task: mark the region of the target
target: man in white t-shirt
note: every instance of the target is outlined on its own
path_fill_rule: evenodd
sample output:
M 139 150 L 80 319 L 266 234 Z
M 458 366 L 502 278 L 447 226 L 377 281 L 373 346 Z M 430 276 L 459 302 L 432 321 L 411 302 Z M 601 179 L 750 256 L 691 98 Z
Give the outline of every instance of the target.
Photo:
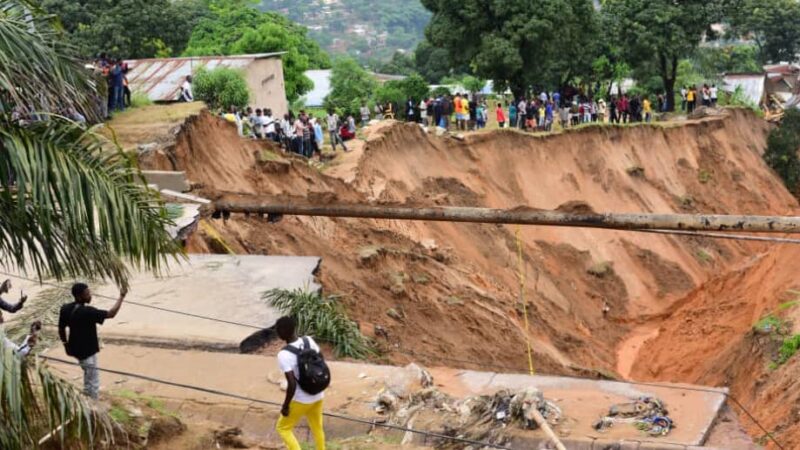
M 712 108 L 717 106 L 718 96 L 718 89 L 714 83 L 710 89 L 710 96 Z
M 289 450 L 302 450 L 292 430 L 301 418 L 305 417 L 311 432 L 314 438 L 316 450 L 325 450 L 325 438 L 323 424 L 323 403 L 324 393 L 312 395 L 304 391 L 298 384 L 299 377 L 298 356 L 289 350 L 284 349 L 278 353 L 277 358 L 280 369 L 285 375 L 287 382 L 286 395 L 276 427 L 278 433 Z M 275 329 L 278 336 L 290 346 L 299 350 L 304 349 L 305 341 L 313 350 L 320 352 L 319 347 L 311 337 L 298 338 L 296 332 L 296 321 L 290 317 L 282 317 L 276 322 Z

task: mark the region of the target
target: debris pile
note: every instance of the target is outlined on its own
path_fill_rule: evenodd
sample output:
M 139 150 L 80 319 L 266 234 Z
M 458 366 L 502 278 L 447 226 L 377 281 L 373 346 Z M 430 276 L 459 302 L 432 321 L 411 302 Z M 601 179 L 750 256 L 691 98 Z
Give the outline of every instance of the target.
M 653 437 L 666 436 L 675 426 L 663 402 L 655 397 L 641 397 L 632 402 L 613 405 L 609 410 L 608 414 L 600 419 L 593 425 L 596 430 L 602 432 L 620 423 L 632 424 L 638 429 Z
M 416 420 L 423 420 L 426 424 L 441 427 L 441 434 L 462 438 L 502 445 L 510 439 L 503 433 L 511 428 L 530 430 L 545 428 L 549 436 L 554 428 L 559 427 L 564 421 L 563 412 L 555 403 L 546 399 L 541 391 L 532 387 L 517 391 L 501 390 L 492 395 L 475 396 L 462 399 L 455 399 L 434 387 L 432 376 L 426 371 L 413 364 L 404 369 L 403 373 L 408 379 L 412 380 L 410 384 L 389 383 L 377 396 L 374 411 L 385 416 L 388 422 L 401 426 L 411 427 Z M 443 441 L 438 443 L 438 447 L 452 446 L 453 442 Z M 569 429 L 559 430 L 562 437 L 569 433 Z

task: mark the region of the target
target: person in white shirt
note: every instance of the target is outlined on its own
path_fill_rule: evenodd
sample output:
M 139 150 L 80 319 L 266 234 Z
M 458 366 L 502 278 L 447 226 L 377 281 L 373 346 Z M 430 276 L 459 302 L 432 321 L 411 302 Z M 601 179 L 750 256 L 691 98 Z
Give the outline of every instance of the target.
M 718 89 L 714 83 L 710 89 L 711 106 L 714 107 L 718 106 L 717 105 L 718 97 Z
M 285 375 L 287 380 L 286 396 L 281 409 L 281 414 L 277 423 L 276 430 L 289 450 L 300 450 L 301 448 L 293 432 L 294 427 L 301 418 L 306 418 L 310 430 L 314 438 L 316 450 L 325 450 L 325 435 L 323 425 L 323 404 L 324 392 L 314 395 L 305 392 L 299 385 L 300 374 L 297 355 L 287 349 L 278 352 L 277 358 L 280 369 Z M 319 345 L 310 337 L 297 338 L 296 329 L 296 321 L 292 318 L 287 316 L 279 319 L 275 325 L 275 330 L 281 340 L 286 342 L 287 346 L 299 350 L 305 349 L 305 345 L 319 353 Z
M 4 330 L 0 326 L 0 336 L 1 336 L 6 348 L 10 348 L 16 356 L 23 358 L 30 354 L 37 342 L 38 338 L 38 333 L 41 329 L 42 326 L 41 321 L 36 321 L 31 325 L 29 334 L 24 339 L 21 344 L 18 345 L 12 341 L 5 335 Z
M 186 102 L 194 102 L 192 87 L 192 76 L 188 75 L 183 83 L 181 87 L 181 101 Z
M 262 121 L 263 129 L 265 133 L 267 139 L 274 141 L 276 140 L 277 131 L 276 128 L 276 122 L 273 116 L 271 109 L 264 109 L 264 115 Z

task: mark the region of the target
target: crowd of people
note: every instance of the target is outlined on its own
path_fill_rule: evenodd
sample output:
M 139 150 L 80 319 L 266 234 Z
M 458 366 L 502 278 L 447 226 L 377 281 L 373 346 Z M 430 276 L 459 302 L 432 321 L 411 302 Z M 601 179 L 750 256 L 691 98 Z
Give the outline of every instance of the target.
M 106 53 L 101 53 L 93 65 L 94 69 L 106 80 L 107 86 L 107 97 L 105 106 L 106 116 L 110 116 L 113 111 L 124 111 L 126 107 L 131 107 L 131 92 L 127 75 L 130 69 L 127 63 L 122 59 L 108 57 Z
M 709 84 L 704 84 L 698 93 L 697 86 L 683 86 L 680 91 L 681 99 L 681 110 L 690 114 L 697 108 L 697 104 L 698 98 L 700 98 L 702 106 L 711 107 L 716 107 L 718 102 L 718 89 L 716 84 L 708 85 Z
M 348 114 L 343 118 L 330 109 L 326 114 L 316 116 L 303 110 L 296 115 L 290 111 L 282 117 L 276 117 L 269 108 L 248 108 L 242 112 L 233 107 L 222 116 L 236 125 L 241 136 L 274 141 L 290 152 L 310 158 L 321 154 L 326 142 L 334 153 L 339 146 L 344 152 L 349 151 L 346 142 L 355 138 L 358 126 L 365 127 L 373 120 L 400 119 L 430 127 L 438 127 L 448 131 L 471 131 L 486 128 L 493 109 L 498 128 L 511 128 L 534 132 L 550 132 L 557 124 L 562 129 L 593 123 L 625 124 L 630 123 L 650 123 L 655 120 L 656 114 L 666 112 L 668 108 L 666 93 L 652 96 L 624 93 L 606 98 L 583 95 L 577 92 L 543 92 L 510 100 L 506 96 L 496 100 L 481 95 L 457 93 L 453 95 L 444 93 L 419 100 L 408 98 L 405 104 L 399 106 L 395 102 L 375 103 L 372 108 L 365 103 L 353 114 Z M 705 85 L 699 88 L 687 86 L 681 89 L 681 109 L 689 113 L 696 109 L 699 98 L 704 106 L 717 106 L 717 85 Z M 181 98 L 191 102 L 191 79 L 187 78 L 181 91 Z
M 345 142 L 355 138 L 357 130 L 355 118 L 350 114 L 343 120 L 332 110 L 328 111 L 327 115 L 318 117 L 301 110 L 296 116 L 291 110 L 281 118 L 274 115 L 271 109 L 265 108 L 247 108 L 243 114 L 235 107 L 231 107 L 227 113 L 223 113 L 222 117 L 236 125 L 240 136 L 244 136 L 259 140 L 267 140 L 277 143 L 286 151 L 310 158 L 316 155 L 321 156 L 326 132 L 333 152 L 339 145 L 345 152 L 349 151 Z

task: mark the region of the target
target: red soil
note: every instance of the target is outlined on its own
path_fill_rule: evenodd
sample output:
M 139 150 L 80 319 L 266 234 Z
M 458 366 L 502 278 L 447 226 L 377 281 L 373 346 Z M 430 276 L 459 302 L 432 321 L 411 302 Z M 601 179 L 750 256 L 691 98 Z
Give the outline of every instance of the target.
M 631 370 L 635 378 L 726 384 L 760 413 L 775 415 L 770 425 L 797 432 L 796 398 L 783 391 L 792 381 L 788 373 L 797 369 L 797 360 L 764 377 L 765 358 L 749 352 L 758 343 L 748 331 L 761 314 L 778 303 L 779 294 L 792 285 L 790 264 L 798 250 L 753 243 L 587 229 L 509 226 L 293 217 L 272 224 L 261 218 L 235 215 L 228 221 L 212 221 L 190 241 L 190 251 L 207 252 L 216 248 L 211 235 L 218 233 L 235 252 L 265 254 L 314 255 L 323 257 L 320 278 L 326 292 L 340 294 L 349 314 L 383 346 L 389 361 L 401 363 L 415 358 L 423 363 L 473 368 L 496 365 L 525 369 L 525 341 L 531 339 L 536 369 L 548 373 L 591 375 Z M 237 138 L 234 128 L 206 114 L 188 121 L 174 148 L 141 163 L 147 167 L 185 169 L 191 181 L 202 184 L 201 194 L 214 198 L 225 193 L 267 194 L 319 202 L 398 203 L 555 209 L 563 205 L 605 212 L 688 212 L 754 214 L 789 214 L 798 211 L 798 204 L 760 159 L 769 125 L 744 111 L 731 111 L 729 117 L 706 119 L 674 127 L 588 128 L 553 136 L 538 137 L 503 131 L 470 134 L 463 140 L 427 136 L 416 125 L 384 124 L 372 132 L 363 150 L 340 159 L 345 162 L 322 173 L 299 159 L 272 153 L 258 161 L 262 146 Z M 519 294 L 516 232 L 523 247 L 530 329 L 526 332 Z M 640 356 L 626 348 L 632 336 L 642 336 L 641 327 L 659 334 L 644 344 Z M 601 314 L 605 302 L 612 308 L 607 319 Z M 410 357 L 405 350 L 431 356 Z

